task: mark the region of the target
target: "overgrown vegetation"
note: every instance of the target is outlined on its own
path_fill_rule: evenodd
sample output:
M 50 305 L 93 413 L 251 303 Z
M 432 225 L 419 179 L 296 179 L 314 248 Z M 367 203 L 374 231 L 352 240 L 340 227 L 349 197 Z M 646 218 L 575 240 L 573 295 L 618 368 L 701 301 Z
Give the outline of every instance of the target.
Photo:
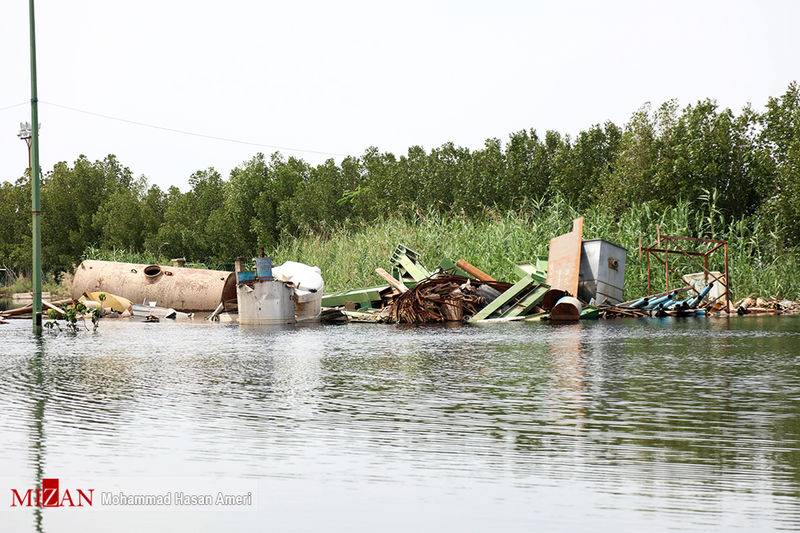
M 42 191 L 44 265 L 51 271 L 68 270 L 85 255 L 160 264 L 179 256 L 217 268 L 238 256 L 252 256 L 261 245 L 278 257 L 306 260 L 323 268 L 330 286 L 342 287 L 374 280 L 370 268 L 384 263 L 391 247 L 401 241 L 433 258 L 463 256 L 501 275 L 508 272 L 508 260 L 519 261 L 544 253 L 549 237 L 566 230 L 573 214 L 587 216 L 587 237 L 603 237 L 633 248 L 639 235 L 652 235 L 655 221 L 662 220 L 665 233 L 731 239 L 735 286 L 741 290 L 796 297 L 800 238 L 800 86 L 792 82 L 783 95 L 769 99 L 762 114 L 747 106 L 737 114 L 707 99 L 681 109 L 673 100 L 654 109 L 647 105 L 635 112 L 624 128 L 609 122 L 591 127 L 573 137 L 555 132 L 518 131 L 506 140 L 488 139 L 482 149 L 472 150 L 447 143 L 430 151 L 415 145 L 400 157 L 371 148 L 361 156 L 313 166 L 297 158 L 259 154 L 234 169 L 227 180 L 212 168 L 192 174 L 187 193 L 173 187 L 166 191 L 135 176 L 112 155 L 93 163 L 82 156 L 71 166 L 62 161 L 44 176 Z M 30 266 L 29 184 L 26 178 L 0 186 L 0 261 L 22 272 Z M 628 270 L 630 284 L 641 284 L 641 266 L 632 260 Z
M 86 315 L 90 317 L 93 327 L 92 331 L 96 331 L 99 325 L 103 312 L 102 304 L 106 297 L 104 293 L 99 294 L 100 305 L 90 308 L 83 302 L 77 302 L 72 305 L 65 308 L 63 314 L 54 309 L 49 309 L 46 314 L 48 320 L 43 324 L 45 328 L 51 331 L 56 330 L 60 332 L 66 331 L 77 333 L 82 328 L 89 331 L 86 321 Z M 60 327 L 62 319 L 64 323 L 64 328 Z
M 376 266 L 386 266 L 391 252 L 399 241 L 422 253 L 424 264 L 432 270 L 444 257 L 453 260 L 463 258 L 501 279 L 513 279 L 513 264 L 530 261 L 538 255 L 546 255 L 550 237 L 569 231 L 573 217 L 585 216 L 584 234 L 586 239 L 604 238 L 628 248 L 625 288 L 625 294 L 632 298 L 644 294 L 647 285 L 646 262 L 638 260 L 638 238 L 643 235 L 646 241 L 654 240 L 653 228 L 658 224 L 676 234 L 686 235 L 713 234 L 730 242 L 731 279 L 737 295 L 746 295 L 753 292 L 799 298 L 800 292 L 800 255 L 782 248 L 781 240 L 754 216 L 728 223 L 721 217 L 712 196 L 698 209 L 685 201 L 660 212 L 648 204 L 631 207 L 619 218 L 610 212 L 594 211 L 582 213 L 563 199 L 557 199 L 546 206 L 532 206 L 523 214 L 513 211 L 502 213 L 488 211 L 477 217 L 442 215 L 432 212 L 418 217 L 387 218 L 355 228 L 341 228 L 327 236 L 310 235 L 297 239 L 287 239 L 275 249 L 276 261 L 293 260 L 319 266 L 325 274 L 326 292 L 381 283 L 374 270 Z M 663 290 L 663 266 L 654 265 L 654 287 Z M 721 253 L 717 263 L 709 266 L 720 268 L 724 265 Z M 687 262 L 687 273 L 700 270 Z
M 53 272 L 48 272 L 43 275 L 42 284 L 42 292 L 49 292 L 55 296 L 68 296 L 71 291 L 71 276 L 67 274 L 65 278 L 63 275 L 58 277 Z M 32 291 L 32 282 L 29 277 L 21 276 L 17 278 L 9 285 L 0 287 L 0 298 L 10 298 L 13 293 L 27 293 Z

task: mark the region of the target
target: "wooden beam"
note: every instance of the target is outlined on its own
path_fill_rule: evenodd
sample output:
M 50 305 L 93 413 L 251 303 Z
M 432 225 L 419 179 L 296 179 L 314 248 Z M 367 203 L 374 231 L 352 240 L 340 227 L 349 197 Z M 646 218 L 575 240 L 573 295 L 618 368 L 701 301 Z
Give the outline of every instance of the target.
M 405 285 L 390 275 L 385 269 L 381 268 L 375 268 L 375 272 L 385 280 L 393 287 L 402 293 L 406 292 L 408 289 Z

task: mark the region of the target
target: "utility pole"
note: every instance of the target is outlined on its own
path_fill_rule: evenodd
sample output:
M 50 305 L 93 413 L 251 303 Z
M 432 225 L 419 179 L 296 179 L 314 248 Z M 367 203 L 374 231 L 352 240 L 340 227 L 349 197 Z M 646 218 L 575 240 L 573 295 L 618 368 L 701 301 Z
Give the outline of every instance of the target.
M 33 329 L 34 334 L 40 334 L 42 330 L 42 300 L 41 231 L 40 180 L 39 153 L 39 134 L 37 82 L 34 8 L 34 0 L 29 0 L 30 42 L 31 84 L 31 148 L 30 152 L 31 166 L 32 216 L 32 233 L 33 251 L 32 280 L 33 284 L 32 293 L 33 300 L 32 307 Z

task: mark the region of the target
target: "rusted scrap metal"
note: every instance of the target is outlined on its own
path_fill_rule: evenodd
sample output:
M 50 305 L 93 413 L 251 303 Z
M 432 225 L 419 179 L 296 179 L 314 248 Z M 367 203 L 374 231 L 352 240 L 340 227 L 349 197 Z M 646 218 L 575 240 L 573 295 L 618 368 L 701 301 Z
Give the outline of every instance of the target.
M 576 296 L 578 292 L 584 217 L 579 217 L 573 221 L 573 228 L 570 232 L 551 239 L 549 248 L 547 278 L 546 282 L 550 287 L 566 291 L 570 294 Z
M 719 283 L 723 290 L 721 294 L 706 304 L 706 309 L 713 310 L 721 307 L 714 304 L 719 300 L 724 300 L 723 308 L 732 311 L 729 265 L 728 242 L 723 240 L 662 235 L 660 225 L 656 225 L 657 241 L 649 246 L 642 246 L 642 238 L 639 239 L 639 255 L 640 261 L 645 251 L 647 262 L 647 292 L 652 294 L 651 285 L 651 256 L 664 265 L 665 287 L 666 291 L 670 291 L 670 275 L 678 276 L 682 283 L 687 283 L 675 266 L 675 259 L 683 259 L 684 265 L 686 261 L 700 268 L 704 277 L 704 283 Z M 711 255 L 721 249 L 724 253 L 724 272 L 718 275 L 714 274 L 709 268 Z M 698 289 L 690 287 L 694 292 L 700 294 Z
M 582 305 L 578 299 L 570 296 L 565 296 L 560 298 L 553 308 L 550 314 L 550 319 L 553 321 L 575 321 L 579 320 L 582 309 Z
M 484 298 L 477 293 L 477 288 L 483 283 L 501 291 L 507 290 L 512 284 L 497 281 L 487 282 L 459 276 L 450 275 L 424 280 L 412 288 L 396 297 L 393 303 L 388 308 L 391 321 L 403 324 L 416 324 L 444 322 L 450 320 L 456 320 L 475 315 L 485 304 Z

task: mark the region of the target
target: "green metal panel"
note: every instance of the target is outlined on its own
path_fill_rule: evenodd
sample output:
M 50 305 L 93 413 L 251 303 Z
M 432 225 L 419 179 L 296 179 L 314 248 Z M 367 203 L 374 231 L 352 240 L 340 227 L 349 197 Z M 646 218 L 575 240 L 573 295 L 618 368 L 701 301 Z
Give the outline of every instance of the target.
M 363 303 L 367 303 L 381 300 L 380 293 L 390 287 L 382 286 L 380 287 L 375 287 L 356 289 L 347 291 L 343 291 L 323 296 L 321 305 L 325 307 L 336 307 L 344 305 L 346 302 Z
M 500 315 L 504 317 L 514 317 L 527 314 L 531 310 L 542 301 L 546 292 L 551 288 L 547 285 L 540 285 L 531 291 L 521 300 L 515 304 L 506 312 Z
M 519 281 L 472 317 L 468 322 L 475 322 L 489 317 L 499 310 L 503 306 L 521 294 L 524 294 L 535 282 L 529 274 Z
M 404 255 L 401 255 L 398 259 L 400 266 L 405 269 L 405 272 L 409 274 L 415 281 L 420 281 L 430 276 L 430 273 L 423 267 L 417 263 L 413 262 L 411 259 Z
M 402 281 L 408 281 L 403 279 L 408 275 L 415 281 L 420 281 L 430 276 L 430 272 L 419 263 L 419 254 L 402 244 L 398 244 L 390 259 L 391 264 L 396 267 L 392 273 L 394 277 Z
M 527 275 L 531 275 L 536 282 L 543 284 L 546 282 L 546 271 L 541 271 L 535 266 L 531 264 L 518 264 L 514 266 L 514 272 L 518 279 L 521 279 Z
M 454 275 L 470 278 L 471 276 L 460 268 L 452 261 L 448 259 L 443 259 L 438 266 L 438 271 L 446 271 L 450 272 Z
M 537 256 L 535 266 L 537 270 L 546 274 L 548 267 L 548 256 L 546 255 L 544 256 Z

